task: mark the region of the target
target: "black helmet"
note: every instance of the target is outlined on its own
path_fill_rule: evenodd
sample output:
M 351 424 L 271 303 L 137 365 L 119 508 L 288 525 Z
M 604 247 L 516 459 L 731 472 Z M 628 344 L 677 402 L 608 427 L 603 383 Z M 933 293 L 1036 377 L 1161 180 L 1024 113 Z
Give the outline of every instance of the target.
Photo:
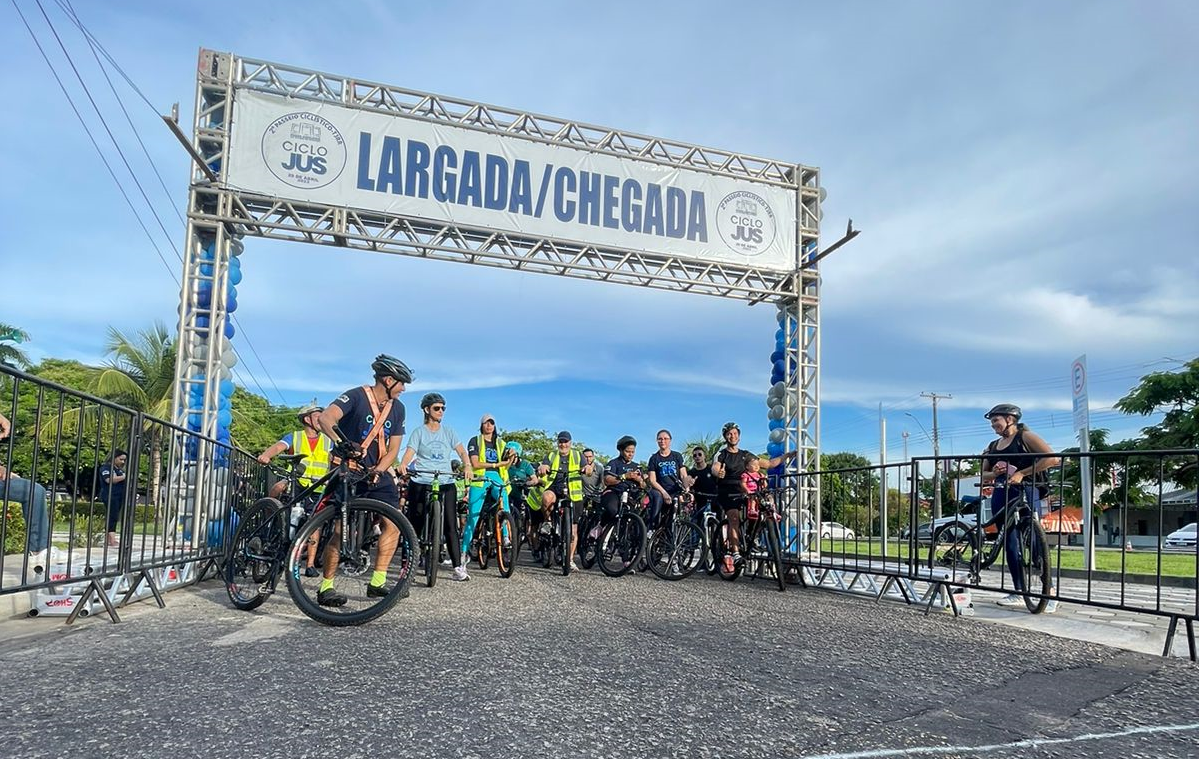
M 405 384 L 411 383 L 413 378 L 411 370 L 400 360 L 385 354 L 379 354 L 371 364 L 371 368 L 377 378 L 391 377 Z
M 637 442 L 632 436 L 624 435 L 616 442 L 616 451 L 621 451 L 630 444 L 636 446 Z
M 301 407 L 297 412 L 297 418 L 302 425 L 305 421 L 305 420 L 310 414 L 322 412 L 324 409 L 320 406 L 311 404 Z
M 426 409 L 436 403 L 440 403 L 445 406 L 445 399 L 441 394 L 434 392 L 430 392 L 423 396 L 420 402 L 420 409 Z
M 999 415 L 1013 416 L 1018 422 L 1022 415 L 1021 408 L 1013 404 L 1002 403 L 995 406 L 984 415 L 986 419 L 990 419 L 994 416 Z
M 739 425 L 736 422 L 730 421 L 724 424 L 722 428 L 722 438 L 726 437 L 730 431 L 736 429 L 739 433 L 740 431 Z

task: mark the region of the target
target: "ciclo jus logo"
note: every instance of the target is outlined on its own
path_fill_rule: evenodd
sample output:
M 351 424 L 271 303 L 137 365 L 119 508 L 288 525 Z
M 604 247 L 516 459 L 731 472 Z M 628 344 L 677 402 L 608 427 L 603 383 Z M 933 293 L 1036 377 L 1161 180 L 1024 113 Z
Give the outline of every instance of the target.
M 717 228 L 721 237 L 729 248 L 744 255 L 751 256 L 757 255 L 770 248 L 775 238 L 777 230 L 776 218 L 771 208 L 764 198 L 754 193 L 746 191 L 737 191 L 726 196 L 720 203 L 717 209 Z
M 344 138 L 331 122 L 318 114 L 307 112 L 295 112 L 281 116 L 273 121 L 264 132 L 261 149 L 264 162 L 276 177 L 290 186 L 305 189 L 315 189 L 329 184 L 338 178 L 344 169 L 347 161 L 347 152 Z

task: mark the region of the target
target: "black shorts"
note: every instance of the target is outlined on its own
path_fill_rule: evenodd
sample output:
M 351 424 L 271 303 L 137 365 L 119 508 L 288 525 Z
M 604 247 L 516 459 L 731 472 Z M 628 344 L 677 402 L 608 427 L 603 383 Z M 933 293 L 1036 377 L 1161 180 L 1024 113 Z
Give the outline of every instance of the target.
M 740 489 L 732 490 L 721 488 L 718 492 L 716 501 L 719 506 L 719 510 L 724 513 L 733 510 L 737 510 L 741 509 L 745 502 L 745 495 Z
M 528 508 L 528 522 L 530 527 L 537 527 L 546 520 L 544 505 L 541 509 L 536 509 Z

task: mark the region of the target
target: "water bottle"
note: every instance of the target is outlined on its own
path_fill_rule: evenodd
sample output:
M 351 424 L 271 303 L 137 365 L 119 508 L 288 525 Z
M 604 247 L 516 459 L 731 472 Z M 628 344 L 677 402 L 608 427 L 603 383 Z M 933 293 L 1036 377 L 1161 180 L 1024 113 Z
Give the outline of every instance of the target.
M 299 528 L 304 521 L 305 517 L 305 510 L 300 504 L 293 504 L 290 511 L 289 523 L 290 527 L 289 534 L 289 539 L 295 538 Z

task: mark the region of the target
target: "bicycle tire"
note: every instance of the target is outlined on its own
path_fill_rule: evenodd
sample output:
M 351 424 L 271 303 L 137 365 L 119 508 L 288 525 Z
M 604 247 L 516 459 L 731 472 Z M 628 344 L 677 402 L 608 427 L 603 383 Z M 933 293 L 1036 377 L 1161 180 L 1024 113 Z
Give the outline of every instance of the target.
M 561 533 L 561 571 L 563 576 L 568 576 L 573 568 L 570 554 L 572 518 L 573 504 L 569 502 L 563 504 L 559 516 L 560 522 L 559 526 Z
M 388 503 L 368 498 L 357 498 L 344 505 L 328 507 L 308 521 L 291 544 L 286 574 L 288 589 L 298 608 L 310 618 L 329 626 L 348 626 L 364 624 L 384 614 L 399 601 L 416 568 L 420 547 L 415 531 L 404 515 Z M 322 578 L 304 578 L 303 573 L 307 539 L 313 535 L 320 536 L 319 547 L 323 556 L 340 523 L 344 508 L 351 535 L 339 544 L 337 565 L 332 579 L 334 589 L 346 596 L 346 603 L 336 607 L 320 605 L 317 597 Z M 384 596 L 369 596 L 368 584 L 386 522 L 396 529 L 396 544 L 391 558 L 384 570 L 392 584 Z
M 650 569 L 653 573 L 664 580 L 673 581 L 684 579 L 696 571 L 706 560 L 707 548 L 702 528 L 689 521 L 676 521 L 655 533 L 647 548 L 647 558 Z
M 425 561 L 425 579 L 427 587 L 433 588 L 436 583 L 440 566 L 440 553 L 442 541 L 444 516 L 441 502 L 439 498 L 428 501 L 427 510 L 429 522 L 429 549 Z
M 473 542 L 475 547 L 475 556 L 476 562 L 481 570 L 485 570 L 489 567 L 492 550 L 491 539 L 491 533 L 481 515 L 475 530 L 475 538 Z
M 1033 614 L 1041 614 L 1048 604 L 1051 587 L 1051 568 L 1048 547 L 1044 530 L 1038 519 L 1034 516 L 1028 519 L 1027 529 L 1021 529 L 1020 540 L 1021 555 L 1024 562 L 1024 586 L 1026 591 L 1023 595 L 1027 610 Z M 1035 592 L 1039 595 L 1029 595 Z
M 728 553 L 727 544 L 727 536 L 730 529 L 729 521 L 727 517 L 721 520 L 716 531 L 716 543 L 720 545 L 721 551 L 721 561 L 717 566 L 716 572 L 723 579 L 730 582 L 737 580 L 743 572 L 746 562 L 744 555 L 740 562 L 734 562 L 734 570 L 730 573 L 723 568 L 723 559 Z M 743 551 L 747 549 L 745 522 L 742 522 L 739 538 L 739 544 Z
M 928 565 L 930 570 L 949 569 L 951 582 L 965 582 L 959 576 L 959 572 L 965 571 L 970 578 L 977 572 L 975 565 L 979 558 L 977 544 L 976 528 L 963 522 L 956 521 L 940 526 L 932 536 L 929 551 Z
M 519 538 L 514 531 L 514 526 L 510 514 L 505 511 L 499 511 L 495 521 L 494 539 L 497 546 L 496 556 L 497 560 L 497 568 L 501 577 L 510 578 L 515 570 L 517 557 L 519 552 Z M 507 545 L 505 548 L 504 537 L 505 530 L 508 534 Z
M 597 560 L 597 549 L 598 539 L 590 534 L 599 527 L 599 520 L 595 515 L 593 509 L 584 514 L 578 527 L 578 536 L 577 554 L 582 568 L 589 570 L 593 568 Z
M 718 550 L 717 542 L 717 537 L 719 529 L 719 523 L 713 519 L 711 522 L 705 522 L 706 526 L 702 528 L 704 532 L 707 549 L 707 558 L 705 564 L 705 570 L 708 576 L 716 574 L 718 567 L 718 561 L 723 558 L 723 546 Z
M 275 498 L 261 498 L 253 503 L 241 516 L 226 551 L 223 570 L 227 593 L 232 604 L 240 610 L 248 611 L 258 608 L 273 591 L 287 543 L 288 509 Z
M 616 520 L 605 529 L 598 548 L 598 563 L 602 572 L 609 577 L 621 577 L 636 566 L 644 550 L 646 527 L 641 517 L 633 513 L 626 513 L 618 516 Z
M 778 525 L 772 520 L 762 528 L 766 535 L 768 552 L 774 566 L 779 592 L 786 591 L 786 583 Z

